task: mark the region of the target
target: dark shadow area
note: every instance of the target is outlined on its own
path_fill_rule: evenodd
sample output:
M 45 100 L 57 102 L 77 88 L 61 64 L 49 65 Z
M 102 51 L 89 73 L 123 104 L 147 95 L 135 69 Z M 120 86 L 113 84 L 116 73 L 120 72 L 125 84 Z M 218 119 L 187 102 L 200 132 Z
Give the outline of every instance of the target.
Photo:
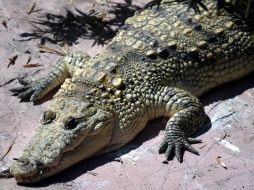
M 107 42 L 114 37 L 118 29 L 123 25 L 125 20 L 133 15 L 135 11 L 141 9 L 141 7 L 133 5 L 131 0 L 125 0 L 125 3 L 111 3 L 109 9 L 103 14 L 98 15 L 94 12 L 86 13 L 76 7 L 74 12 L 66 8 L 66 15 L 59 15 L 48 13 L 39 16 L 35 19 L 29 21 L 34 27 L 33 31 L 20 34 L 23 39 L 20 41 L 27 41 L 35 39 L 39 39 L 43 45 L 46 41 L 57 44 L 62 44 L 66 43 L 69 45 L 76 44 L 78 39 L 94 39 L 94 45 L 103 45 Z
M 238 80 L 229 82 L 221 85 L 215 88 L 208 91 L 208 92 L 201 96 L 201 98 L 200 98 L 204 106 L 207 106 L 212 103 L 229 99 L 231 99 L 241 94 L 248 89 L 253 88 L 254 86 L 254 73 L 252 73 Z
M 60 88 L 60 86 L 57 87 L 53 89 L 42 98 L 38 100 L 37 99 L 34 103 L 34 105 L 40 105 L 44 103 L 45 102 L 52 100 L 54 95 L 55 95 Z

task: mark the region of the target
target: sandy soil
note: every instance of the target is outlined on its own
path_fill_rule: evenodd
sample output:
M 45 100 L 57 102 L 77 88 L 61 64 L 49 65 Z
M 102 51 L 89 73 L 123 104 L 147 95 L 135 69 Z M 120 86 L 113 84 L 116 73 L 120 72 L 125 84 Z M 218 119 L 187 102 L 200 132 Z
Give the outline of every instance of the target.
M 225 189 L 229 190 L 236 189 L 254 189 L 254 116 L 253 112 L 254 102 L 254 73 L 238 81 L 227 84 L 213 90 L 201 97 L 207 113 L 211 120 L 213 126 L 207 126 L 196 135 L 203 140 L 202 144 L 194 145 L 200 152 L 200 157 L 186 152 L 184 158 L 184 163 L 180 164 L 175 160 L 163 165 L 164 156 L 157 153 L 158 146 L 163 136 L 166 119 L 159 119 L 152 121 L 142 133 L 131 143 L 118 151 L 84 161 L 55 176 L 35 185 L 27 187 L 18 185 L 14 179 L 0 179 L 0 190 L 41 188 L 42 189 L 100 189 L 107 190 L 114 189 L 121 190 L 148 189 L 152 190 L 173 189 Z M 0 168 L 10 165 L 12 159 L 18 157 L 32 135 L 42 112 L 52 97 L 50 96 L 35 105 L 27 102 L 20 103 L 16 97 L 11 96 L 9 89 L 18 85 L 16 78 L 26 76 L 32 76 L 36 78 L 43 77 L 61 56 L 54 54 L 40 52 L 39 45 L 44 45 L 59 51 L 83 51 L 93 56 L 101 50 L 103 46 L 113 37 L 117 28 L 122 25 L 124 19 L 132 15 L 133 11 L 143 6 L 140 0 L 133 1 L 129 0 L 125 4 L 118 1 L 109 8 L 111 11 L 104 14 L 106 7 L 96 7 L 101 13 L 96 11 L 91 16 L 87 14 L 92 11 L 92 1 L 76 0 L 27 1 L 11 0 L 0 0 L 0 61 L 1 65 L 0 78 Z M 14 65 L 10 64 L 9 59 L 14 57 L 18 55 Z M 218 158 L 227 166 L 226 170 L 218 162 Z M 113 160 L 120 157 L 124 162 L 122 163 Z M 37 5 L 32 9 L 33 2 Z M 24 67 L 30 58 L 28 66 Z

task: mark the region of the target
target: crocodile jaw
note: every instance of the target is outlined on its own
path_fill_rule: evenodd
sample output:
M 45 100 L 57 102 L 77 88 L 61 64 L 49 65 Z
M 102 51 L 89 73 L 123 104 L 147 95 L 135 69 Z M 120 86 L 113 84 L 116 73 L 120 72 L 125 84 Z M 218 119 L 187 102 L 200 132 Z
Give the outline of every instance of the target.
M 53 175 L 79 162 L 94 155 L 99 153 L 101 149 L 102 149 L 108 144 L 111 139 L 112 131 L 112 127 L 105 127 L 100 133 L 89 136 L 82 141 L 79 145 L 72 150 L 70 150 L 60 155 L 60 157 L 55 163 L 51 163 L 51 165 L 37 166 L 36 163 L 37 161 L 30 158 L 21 158 L 28 159 L 30 164 L 30 168 L 22 167 L 18 161 L 13 164 L 10 168 L 10 172 L 15 178 L 17 182 L 25 184 L 26 183 L 34 183 L 42 180 L 43 179 Z
M 23 152 L 21 157 L 10 167 L 10 172 L 15 178 L 17 182 L 24 183 L 34 183 L 61 171 L 69 167 L 82 160 L 92 156 L 98 153 L 106 147 L 107 147 L 111 140 L 112 136 L 112 132 L 115 125 L 115 120 L 114 116 L 110 111 L 106 111 L 75 98 L 65 98 L 63 99 L 56 99 L 52 101 L 50 106 L 44 113 L 42 119 L 42 123 L 36 130 L 36 132 Z

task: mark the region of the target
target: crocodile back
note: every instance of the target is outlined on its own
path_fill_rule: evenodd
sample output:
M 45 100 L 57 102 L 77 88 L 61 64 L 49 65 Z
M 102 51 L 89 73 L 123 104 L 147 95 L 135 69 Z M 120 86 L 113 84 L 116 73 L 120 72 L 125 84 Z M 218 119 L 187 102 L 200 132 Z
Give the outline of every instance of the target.
M 141 89 L 140 86 L 147 86 L 147 88 L 156 88 L 162 86 L 167 86 L 179 88 L 186 90 L 197 96 L 201 95 L 208 90 L 225 82 L 237 79 L 253 71 L 254 69 L 254 46 L 251 37 L 251 33 L 248 26 L 242 18 L 232 11 L 226 9 L 218 10 L 213 1 L 206 1 L 206 5 L 209 11 L 205 11 L 201 14 L 196 13 L 191 9 L 187 11 L 189 5 L 182 3 L 163 3 L 136 13 L 134 16 L 126 20 L 125 24 L 118 32 L 111 42 L 105 47 L 103 52 L 92 58 L 89 62 L 85 64 L 86 69 L 81 69 L 74 78 L 85 80 L 97 84 L 103 83 L 104 86 L 111 88 L 113 78 L 121 78 L 125 87 L 133 89 Z
M 173 86 L 185 89 L 199 96 L 211 88 L 228 81 L 240 78 L 250 72 L 254 69 L 254 64 L 253 60 L 254 52 L 253 44 L 251 41 L 251 34 L 246 23 L 240 17 L 229 10 L 217 10 L 216 5 L 212 2 L 207 2 L 207 6 L 209 10 L 201 14 L 197 14 L 192 10 L 187 11 L 189 5 L 178 3 L 164 3 L 159 6 L 154 6 L 141 12 L 137 12 L 134 17 L 129 18 L 113 40 L 106 48 L 106 54 L 112 57 L 127 57 L 125 63 L 133 62 L 139 67 L 145 68 L 146 72 L 141 72 L 142 77 L 148 76 L 150 83 L 158 83 L 161 85 Z M 135 68 L 128 75 L 135 73 Z

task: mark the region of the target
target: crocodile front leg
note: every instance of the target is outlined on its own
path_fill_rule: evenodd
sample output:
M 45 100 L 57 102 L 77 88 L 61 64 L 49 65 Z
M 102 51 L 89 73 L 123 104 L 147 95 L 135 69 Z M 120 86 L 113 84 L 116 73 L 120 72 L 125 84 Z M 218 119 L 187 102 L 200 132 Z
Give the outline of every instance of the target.
M 206 117 L 203 107 L 199 100 L 193 95 L 186 91 L 175 88 L 164 87 L 158 92 L 154 95 L 153 100 L 149 100 L 153 103 L 152 107 L 155 113 L 153 113 L 155 117 L 161 116 L 170 117 L 169 121 L 167 123 L 165 132 L 165 136 L 161 144 L 159 149 L 159 153 L 165 153 L 166 159 L 171 160 L 175 154 L 179 162 L 182 162 L 183 158 L 183 148 L 195 154 L 199 153 L 191 145 L 191 143 L 197 143 L 202 141 L 188 137 L 192 134 L 197 131 L 200 127 L 204 125 Z
M 84 65 L 90 58 L 88 55 L 79 53 L 75 53 L 77 54 L 73 54 L 67 55 L 60 59 L 56 65 L 53 69 L 48 75 L 47 77 L 38 79 L 32 82 L 33 81 L 28 81 L 20 80 L 20 83 L 25 86 L 10 89 L 13 93 L 15 95 L 22 99 L 25 99 L 30 98 L 30 101 L 33 102 L 41 98 L 50 91 L 54 88 L 60 85 L 64 82 L 66 78 L 72 77 L 74 73 L 78 68 L 82 68 Z

